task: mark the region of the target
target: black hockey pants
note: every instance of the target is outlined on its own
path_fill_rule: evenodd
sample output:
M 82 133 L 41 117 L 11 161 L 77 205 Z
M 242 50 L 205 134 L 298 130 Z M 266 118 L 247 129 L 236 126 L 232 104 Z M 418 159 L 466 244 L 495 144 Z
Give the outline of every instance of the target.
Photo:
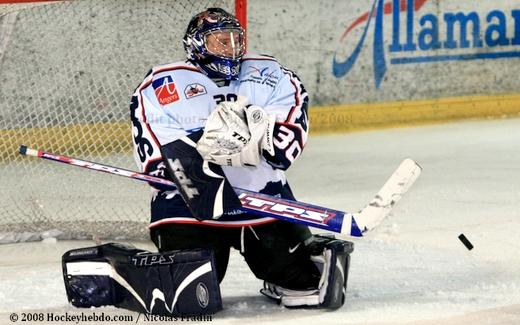
M 278 285 L 288 289 L 306 289 L 317 288 L 320 276 L 320 272 L 316 266 L 310 259 L 310 254 L 306 249 L 304 241 L 312 236 L 308 227 L 283 221 L 275 221 L 267 224 L 248 227 L 228 228 L 186 224 L 167 224 L 158 226 L 151 229 L 151 238 L 160 252 L 174 250 L 200 248 L 209 248 L 213 250 L 215 255 L 219 282 L 223 280 L 227 267 L 231 247 L 239 250 L 254 274 L 258 278 Z

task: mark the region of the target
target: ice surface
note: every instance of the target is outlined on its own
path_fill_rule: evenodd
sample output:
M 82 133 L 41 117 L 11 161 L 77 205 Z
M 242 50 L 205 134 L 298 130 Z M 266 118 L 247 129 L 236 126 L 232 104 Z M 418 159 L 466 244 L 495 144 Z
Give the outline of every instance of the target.
M 225 324 L 269 323 L 274 324 L 520 324 L 520 167 L 520 119 L 470 122 L 339 135 L 312 137 L 303 154 L 289 172 L 289 180 L 299 200 L 348 211 L 358 210 L 366 204 L 404 158 L 410 157 L 421 163 L 423 174 L 383 224 L 364 238 L 352 239 L 355 243 L 350 275 L 347 302 L 340 310 L 329 312 L 314 310 L 289 310 L 273 304 L 258 293 L 262 282 L 254 277 L 239 254 L 234 251 L 222 289 L 225 310 L 213 316 L 213 323 Z M 78 314 L 82 311 L 67 305 L 61 274 L 60 257 L 66 250 L 95 244 L 83 241 L 55 241 L 50 237 L 43 242 L 0 245 L 0 324 L 8 323 L 11 312 L 30 311 Z M 133 315 L 137 320 L 137 314 L 111 307 L 85 311 L 105 312 L 110 315 Z M 463 232 L 476 248 L 469 252 L 456 236 Z M 134 243 L 140 247 L 153 250 L 151 243 Z

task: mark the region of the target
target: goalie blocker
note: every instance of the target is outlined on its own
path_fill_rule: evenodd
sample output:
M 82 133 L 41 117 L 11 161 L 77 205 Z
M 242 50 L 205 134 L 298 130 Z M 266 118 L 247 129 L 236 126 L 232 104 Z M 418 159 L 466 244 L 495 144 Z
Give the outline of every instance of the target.
M 213 314 L 222 309 L 222 303 L 213 254 L 210 250 L 203 249 L 157 253 L 153 253 L 127 245 L 110 243 L 93 247 L 72 250 L 65 253 L 62 258 L 63 275 L 68 299 L 73 306 L 83 308 L 111 305 L 143 313 L 166 316 L 185 316 Z
M 196 150 L 196 144 L 204 132 L 200 130 L 175 141 L 162 146 L 161 151 L 168 171 L 193 216 L 199 220 L 217 219 L 225 212 L 236 211 L 241 207 L 241 203 L 222 170 L 221 166 L 205 161 Z

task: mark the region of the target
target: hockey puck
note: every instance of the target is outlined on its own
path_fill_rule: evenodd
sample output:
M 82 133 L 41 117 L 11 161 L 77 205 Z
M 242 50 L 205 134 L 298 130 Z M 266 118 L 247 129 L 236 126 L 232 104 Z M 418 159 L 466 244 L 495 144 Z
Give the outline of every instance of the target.
M 473 249 L 473 247 L 472 243 L 468 240 L 464 234 L 460 234 L 458 237 L 460 241 L 464 244 L 467 249 L 469 250 Z

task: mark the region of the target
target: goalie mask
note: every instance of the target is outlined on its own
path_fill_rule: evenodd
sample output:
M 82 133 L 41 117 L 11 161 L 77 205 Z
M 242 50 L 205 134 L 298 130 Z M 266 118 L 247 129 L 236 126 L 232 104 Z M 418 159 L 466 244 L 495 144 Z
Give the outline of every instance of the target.
M 187 58 L 202 69 L 210 78 L 222 78 L 228 80 L 233 80 L 238 78 L 240 67 L 240 61 L 245 52 L 244 39 L 244 32 L 239 22 L 234 16 L 219 8 L 209 8 L 209 9 L 193 17 L 189 24 L 185 35 L 183 39 L 184 47 L 187 54 Z

